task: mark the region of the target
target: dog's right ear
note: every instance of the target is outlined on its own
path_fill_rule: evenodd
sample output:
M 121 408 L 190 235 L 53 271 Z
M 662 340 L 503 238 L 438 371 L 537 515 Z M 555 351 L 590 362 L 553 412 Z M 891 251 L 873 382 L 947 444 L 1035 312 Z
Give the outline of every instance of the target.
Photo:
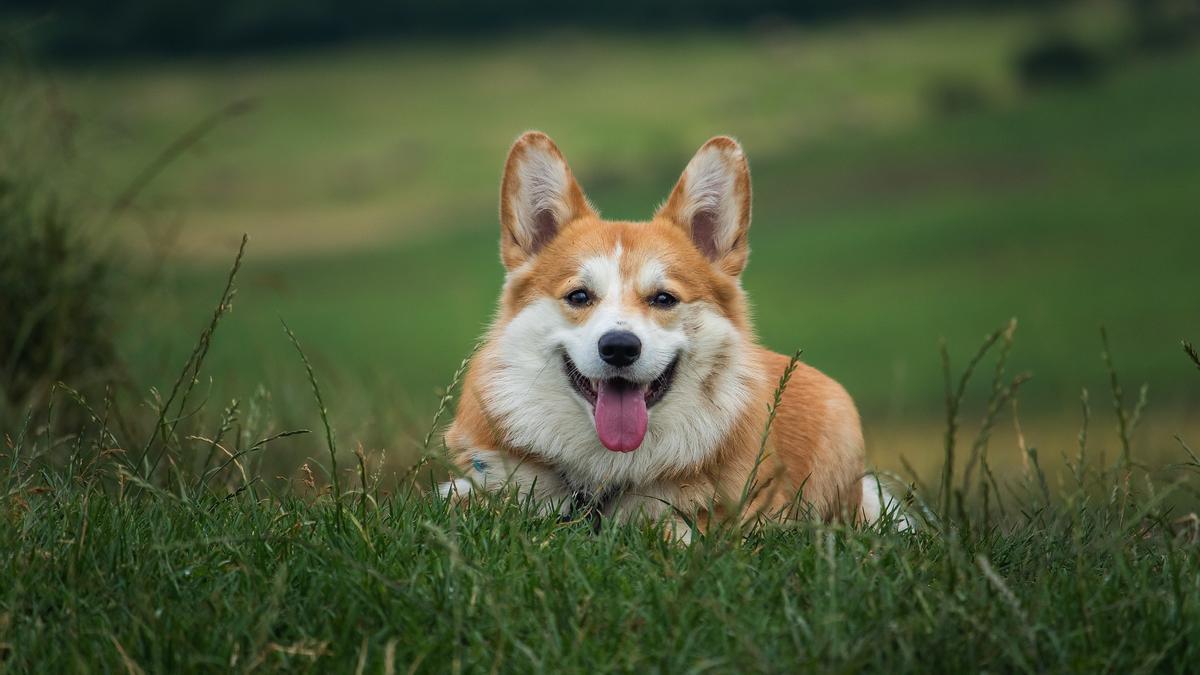
M 501 258 L 506 268 L 511 271 L 529 260 L 568 223 L 582 216 L 595 214 L 557 146 L 546 134 L 530 130 L 519 137 L 510 150 L 504 172 L 501 189 L 500 217 L 501 223 Z

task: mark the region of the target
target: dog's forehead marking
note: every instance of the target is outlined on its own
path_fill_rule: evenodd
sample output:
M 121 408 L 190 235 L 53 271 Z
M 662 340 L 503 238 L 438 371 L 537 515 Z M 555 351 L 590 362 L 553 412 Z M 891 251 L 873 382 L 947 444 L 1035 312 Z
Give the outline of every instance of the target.
M 662 287 L 666 281 L 667 273 L 665 264 L 658 257 L 650 257 L 642 263 L 637 275 L 638 290 L 649 292 Z
M 598 293 L 603 297 L 618 296 L 621 286 L 621 273 L 617 256 L 598 255 L 585 259 L 580 267 L 580 276 L 584 284 Z
M 648 293 L 664 287 L 668 278 L 668 266 L 658 251 L 640 249 L 626 250 L 623 240 L 617 239 L 608 254 L 594 254 L 584 259 L 580 265 L 578 274 L 582 283 L 594 291 L 603 299 L 626 295 L 630 290 L 636 295 Z

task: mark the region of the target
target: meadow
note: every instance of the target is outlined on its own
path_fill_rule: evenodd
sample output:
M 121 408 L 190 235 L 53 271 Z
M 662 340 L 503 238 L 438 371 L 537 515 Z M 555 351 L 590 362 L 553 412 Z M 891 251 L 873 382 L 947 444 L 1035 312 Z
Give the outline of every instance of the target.
M 718 32 L 607 34 L 562 30 L 470 40 L 420 40 L 220 58 L 81 63 L 40 68 L 52 115 L 69 130 L 67 160 L 46 169 L 55 189 L 90 226 L 89 244 L 118 269 L 114 318 L 122 385 L 89 399 L 65 384 L 0 431 L 0 670 L 584 671 L 1187 671 L 1197 658 L 1200 579 L 1196 524 L 1200 378 L 1179 340 L 1199 340 L 1200 50 L 1186 48 L 1126 57 L 1112 5 L 1058 17 L 1108 56 L 1100 78 L 1034 89 L 1013 75 L 1014 54 L 1049 29 L 1042 15 L 1016 10 Z M 495 200 L 506 146 L 527 127 L 555 137 L 594 203 L 607 218 L 647 218 L 709 135 L 735 134 L 749 153 L 755 192 L 751 263 L 744 277 L 763 343 L 803 358 L 843 382 L 862 408 L 871 464 L 887 471 L 922 524 L 916 533 L 816 524 L 720 528 L 681 548 L 653 529 L 562 523 L 502 495 L 462 511 L 426 494 L 438 473 L 437 432 L 453 407 L 453 375 L 488 322 L 502 279 Z M 996 345 L 955 398 L 958 379 L 984 336 L 1017 318 L 1015 341 Z M 220 295 L 244 232 L 250 236 L 229 296 Z M 1007 398 L 1010 379 L 1024 376 L 1017 403 Z M 408 471 L 423 456 L 434 470 Z

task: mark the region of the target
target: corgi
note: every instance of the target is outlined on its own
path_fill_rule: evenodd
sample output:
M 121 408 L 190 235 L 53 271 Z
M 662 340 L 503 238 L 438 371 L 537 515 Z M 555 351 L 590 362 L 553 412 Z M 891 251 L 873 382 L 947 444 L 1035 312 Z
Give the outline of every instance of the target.
M 662 521 L 682 540 L 722 519 L 811 517 L 852 521 L 878 518 L 887 498 L 873 477 L 864 476 L 864 441 L 856 405 L 842 386 L 810 365 L 796 362 L 771 425 L 767 417 L 790 359 L 758 345 L 739 278 L 748 261 L 752 186 L 747 159 L 737 140 L 718 135 L 699 148 L 664 203 L 648 222 L 608 221 L 598 216 L 553 140 L 533 130 L 515 140 L 504 167 L 500 198 L 500 254 L 506 273 L 496 315 L 466 373 L 456 415 L 443 440 L 461 476 L 440 485 L 442 496 L 462 500 L 475 491 L 511 489 L 548 511 L 569 517 L 585 506 L 594 514 L 623 521 Z

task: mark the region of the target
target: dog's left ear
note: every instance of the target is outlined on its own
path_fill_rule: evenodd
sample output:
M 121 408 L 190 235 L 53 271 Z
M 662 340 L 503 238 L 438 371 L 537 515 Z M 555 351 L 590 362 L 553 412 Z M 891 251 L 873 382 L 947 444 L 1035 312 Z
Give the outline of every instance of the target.
M 725 136 L 718 136 L 707 141 L 692 158 L 668 199 L 657 215 L 672 221 L 685 231 L 699 250 L 720 269 L 731 276 L 738 276 L 746 265 L 749 252 L 747 238 L 751 217 L 751 189 L 749 169 L 744 153 L 736 140 Z
M 501 189 L 500 211 L 501 227 L 501 258 L 507 270 L 513 270 L 534 256 L 568 223 L 578 218 L 595 214 L 559 149 L 546 134 L 529 130 L 513 143 L 506 163 Z

